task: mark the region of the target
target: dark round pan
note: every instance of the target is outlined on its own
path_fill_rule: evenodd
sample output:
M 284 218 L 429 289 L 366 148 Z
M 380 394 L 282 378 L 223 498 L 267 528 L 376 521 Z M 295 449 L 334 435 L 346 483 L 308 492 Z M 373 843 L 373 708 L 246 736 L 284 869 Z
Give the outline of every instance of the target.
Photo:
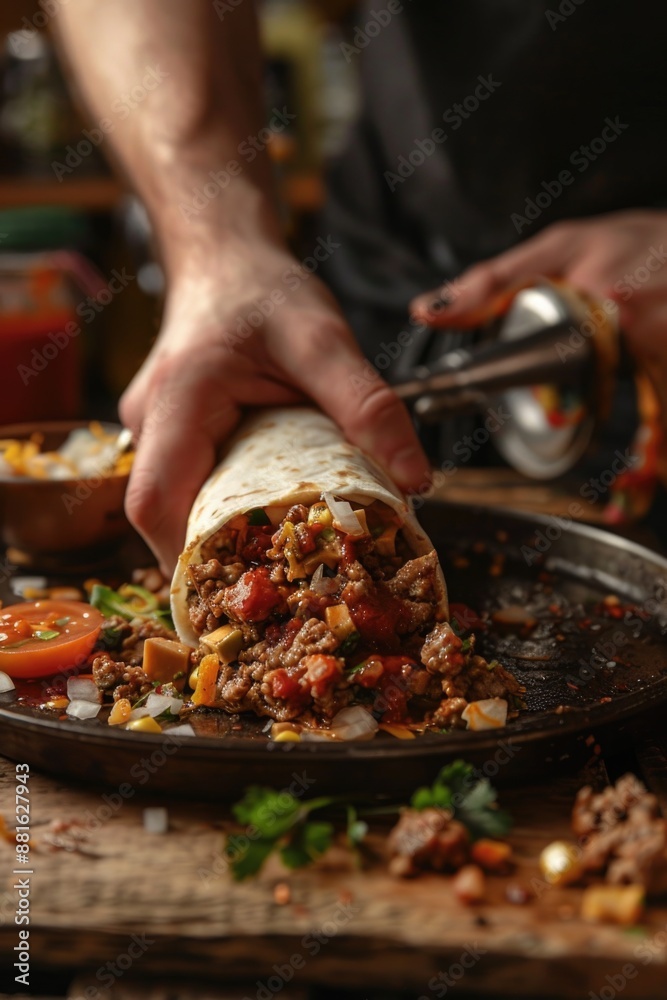
M 369 743 L 274 743 L 261 732 L 266 720 L 239 719 L 202 709 L 191 718 L 198 735 L 178 738 L 120 731 L 101 721 L 59 721 L 15 703 L 13 694 L 0 696 L 0 753 L 60 777 L 115 788 L 122 798 L 141 792 L 221 800 L 236 797 L 251 783 L 308 789 L 310 793 L 343 792 L 347 795 L 377 793 L 401 799 L 422 782 L 431 780 L 445 762 L 464 757 L 495 782 L 503 784 L 576 763 L 606 746 L 626 740 L 651 717 L 664 717 L 667 688 L 667 559 L 609 532 L 563 519 L 433 502 L 425 505 L 420 518 L 442 557 L 454 614 L 465 617 L 463 603 L 480 615 L 520 607 L 536 624 L 499 621 L 478 632 L 477 649 L 488 659 L 495 657 L 519 676 L 525 686 L 527 711 L 503 729 L 486 732 L 452 731 L 402 741 L 383 733 Z

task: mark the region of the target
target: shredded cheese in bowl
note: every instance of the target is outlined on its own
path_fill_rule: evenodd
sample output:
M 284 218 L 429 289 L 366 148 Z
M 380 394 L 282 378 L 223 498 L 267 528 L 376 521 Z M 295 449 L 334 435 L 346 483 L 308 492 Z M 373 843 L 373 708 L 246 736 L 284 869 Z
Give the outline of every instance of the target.
M 118 433 L 109 433 L 98 421 L 92 421 L 88 428 L 80 428 L 72 431 L 58 450 L 45 452 L 41 451 L 45 435 L 38 432 L 33 433 L 28 440 L 8 439 L 0 440 L 0 476 L 54 480 L 89 479 L 100 476 L 106 477 L 128 475 L 135 455 L 133 451 L 124 451 L 119 454 Z

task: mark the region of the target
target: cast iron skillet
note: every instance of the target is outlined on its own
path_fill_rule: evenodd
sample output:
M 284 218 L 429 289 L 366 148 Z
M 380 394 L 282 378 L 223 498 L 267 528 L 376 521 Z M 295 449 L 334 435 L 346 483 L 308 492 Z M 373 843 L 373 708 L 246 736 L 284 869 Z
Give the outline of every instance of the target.
M 198 735 L 177 740 L 167 736 L 120 731 L 101 721 L 59 721 L 17 704 L 12 694 L 0 696 L 0 754 L 63 778 L 143 792 L 221 800 L 237 796 L 250 782 L 285 787 L 300 781 L 317 794 L 334 790 L 349 794 L 373 791 L 400 798 L 434 775 L 444 762 L 463 756 L 496 782 L 511 782 L 580 761 L 595 751 L 598 740 L 610 745 L 629 739 L 646 724 L 647 715 L 662 716 L 667 702 L 667 560 L 636 544 L 595 528 L 553 518 L 434 502 L 425 505 L 420 518 L 441 555 L 455 614 L 468 614 L 459 604 L 490 615 L 509 605 L 522 607 L 538 621 L 531 630 L 495 626 L 478 632 L 477 649 L 489 659 L 496 657 L 525 683 L 527 711 L 504 729 L 487 732 L 452 731 L 403 741 L 383 733 L 370 743 L 274 743 L 261 732 L 266 720 L 233 719 L 209 710 L 199 710 L 192 719 Z M 607 595 L 617 595 L 622 605 L 600 604 Z

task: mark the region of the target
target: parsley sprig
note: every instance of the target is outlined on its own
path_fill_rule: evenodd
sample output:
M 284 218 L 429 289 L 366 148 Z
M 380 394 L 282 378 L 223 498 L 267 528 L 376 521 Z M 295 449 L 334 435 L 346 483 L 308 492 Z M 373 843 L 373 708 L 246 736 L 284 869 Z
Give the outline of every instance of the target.
M 308 801 L 299 801 L 293 794 L 259 786 L 250 786 L 243 799 L 233 806 L 233 813 L 236 819 L 247 827 L 247 835 L 241 848 L 237 850 L 237 844 L 230 840 L 226 849 L 234 878 L 240 880 L 257 873 L 271 854 L 277 851 L 286 867 L 294 869 L 304 866 L 315 860 L 327 851 L 333 842 L 334 828 L 332 823 L 309 819 L 311 814 L 336 802 L 335 798 L 319 798 Z
M 233 806 L 234 818 L 245 827 L 245 837 L 231 837 L 227 840 L 226 852 L 234 878 L 239 881 L 258 873 L 271 855 L 277 852 L 286 868 L 295 869 L 306 866 L 326 853 L 333 844 L 336 829 L 332 822 L 312 815 L 324 810 L 343 809 L 345 818 L 347 844 L 356 852 L 362 847 L 368 832 L 368 824 L 359 815 L 398 814 L 402 807 L 377 807 L 347 801 L 341 797 L 321 797 L 303 801 L 288 792 L 255 785 L 248 788 L 243 798 Z M 434 807 L 449 810 L 468 830 L 472 838 L 504 836 L 512 825 L 509 815 L 497 807 L 497 793 L 486 778 L 480 778 L 472 766 L 460 760 L 442 768 L 431 786 L 419 788 L 410 799 L 410 808 L 418 810 Z
M 460 759 L 443 768 L 431 786 L 419 788 L 413 795 L 410 803 L 412 808 L 418 810 L 434 807 L 450 810 L 455 818 L 465 825 L 473 839 L 484 837 L 504 837 L 511 827 L 511 819 L 508 813 L 499 809 L 497 803 L 497 793 L 487 778 L 480 778 L 473 767 Z

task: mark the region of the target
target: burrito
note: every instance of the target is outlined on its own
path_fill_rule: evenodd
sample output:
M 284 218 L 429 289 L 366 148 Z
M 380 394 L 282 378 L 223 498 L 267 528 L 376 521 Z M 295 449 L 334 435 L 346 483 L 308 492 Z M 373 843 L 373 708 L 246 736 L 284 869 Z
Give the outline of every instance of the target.
M 458 723 L 468 702 L 459 696 L 446 712 L 445 682 L 469 666 L 471 648 L 449 626 L 447 591 L 437 554 L 397 487 L 372 458 L 347 442 L 333 422 L 314 408 L 297 407 L 257 411 L 242 424 L 195 501 L 188 524 L 185 548 L 176 568 L 171 589 L 172 615 L 180 640 L 193 648 L 193 702 L 233 713 L 249 713 L 320 728 L 348 706 L 363 704 L 374 718 L 389 724 L 422 719 Z M 483 671 L 488 688 L 492 672 L 485 663 Z M 496 687 L 507 692 L 498 674 Z

